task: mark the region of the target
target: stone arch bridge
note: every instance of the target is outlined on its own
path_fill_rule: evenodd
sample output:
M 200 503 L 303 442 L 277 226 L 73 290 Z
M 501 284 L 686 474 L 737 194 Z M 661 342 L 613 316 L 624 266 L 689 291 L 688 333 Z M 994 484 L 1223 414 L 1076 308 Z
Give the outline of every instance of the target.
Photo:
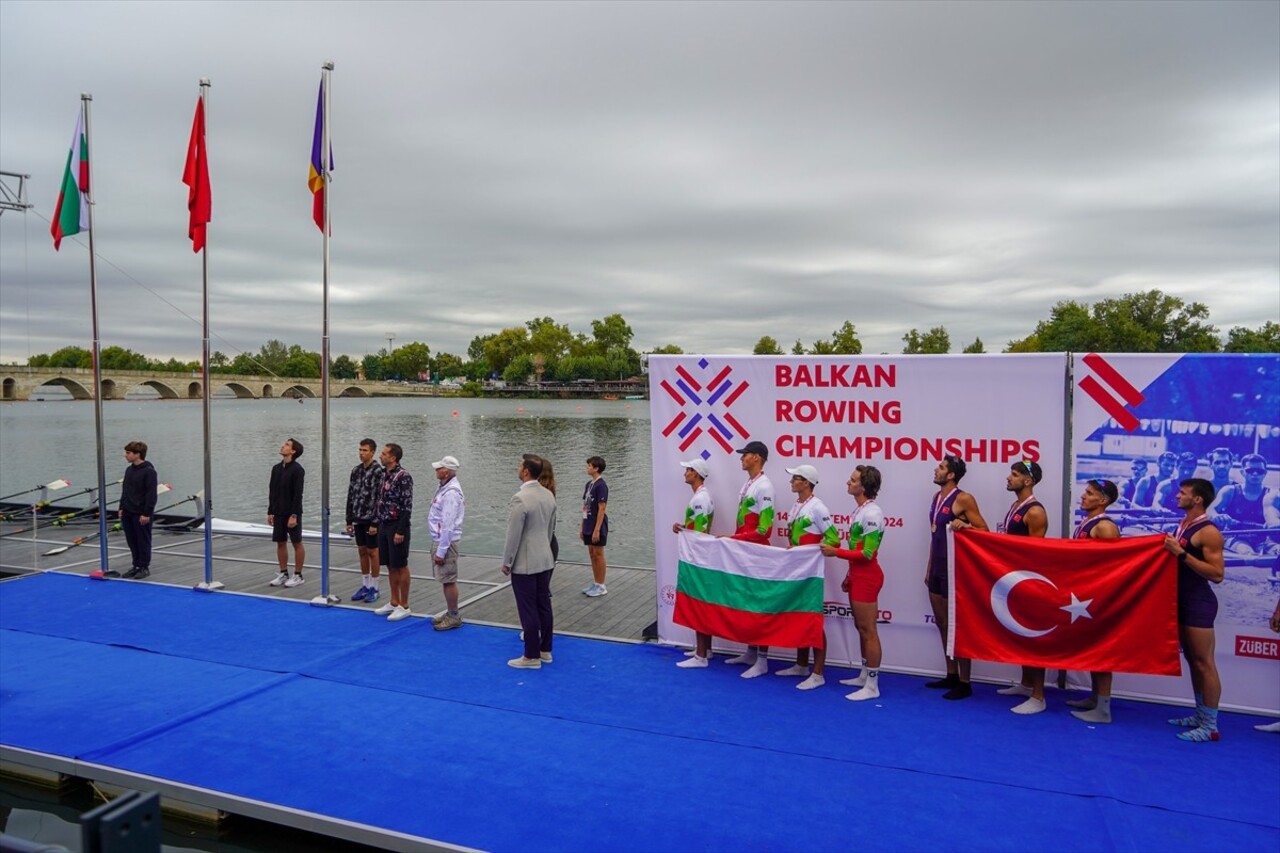
M 1 399 L 7 401 L 28 400 L 37 395 L 39 387 L 51 385 L 64 387 L 76 399 L 92 399 L 94 395 L 93 370 L 83 368 L 43 368 L 0 364 Z M 130 392 L 143 386 L 153 389 L 164 399 L 200 399 L 204 391 L 200 372 L 175 372 L 103 370 L 101 385 L 102 400 L 124 399 Z M 241 399 L 318 397 L 321 392 L 321 380 L 270 376 L 211 374 L 210 381 L 212 395 L 226 395 L 228 391 Z M 435 388 L 429 385 L 417 386 L 353 380 L 330 379 L 330 397 L 408 396 L 413 395 L 434 396 Z

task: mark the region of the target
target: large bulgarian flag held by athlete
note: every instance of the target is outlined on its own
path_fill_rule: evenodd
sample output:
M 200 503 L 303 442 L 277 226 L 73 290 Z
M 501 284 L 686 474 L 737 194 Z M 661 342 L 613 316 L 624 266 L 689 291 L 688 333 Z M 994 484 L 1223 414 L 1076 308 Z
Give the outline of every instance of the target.
M 817 545 L 784 549 L 684 530 L 680 533 L 678 547 L 679 566 L 673 621 L 695 630 L 740 643 L 794 648 L 823 646 L 824 557 Z
M 89 154 L 84 122 L 84 110 L 82 106 L 78 117 L 77 124 L 68 155 L 60 192 L 51 223 L 51 230 L 55 251 L 59 249 L 61 239 L 89 229 L 89 208 L 87 195 L 89 191 Z
M 1177 568 L 1175 558 L 1163 548 L 1163 535 L 1106 540 L 1045 539 L 966 530 L 953 535 L 952 587 L 949 654 L 958 657 L 1060 669 L 1170 675 L 1180 675 L 1177 623 Z

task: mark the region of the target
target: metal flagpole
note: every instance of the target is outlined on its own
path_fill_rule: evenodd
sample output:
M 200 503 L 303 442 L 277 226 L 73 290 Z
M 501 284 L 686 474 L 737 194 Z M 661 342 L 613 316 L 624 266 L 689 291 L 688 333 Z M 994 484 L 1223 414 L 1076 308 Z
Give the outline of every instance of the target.
M 331 606 L 337 603 L 337 597 L 329 595 L 330 493 L 330 475 L 329 464 L 330 446 L 329 423 L 330 388 L 329 280 L 330 258 L 330 136 L 329 132 L 330 112 L 330 82 L 335 63 L 328 61 L 322 65 L 322 81 L 323 97 L 320 162 L 321 180 L 324 188 L 323 205 L 323 289 L 321 371 L 321 451 L 322 457 L 321 480 L 321 595 L 313 598 L 311 604 L 319 606 Z
M 209 312 L 208 241 L 206 229 L 201 255 L 202 278 L 202 408 L 203 442 L 203 493 L 204 569 L 204 580 L 194 588 L 204 591 L 222 589 L 225 584 L 212 580 L 212 528 L 211 447 L 210 327 Z M 200 83 L 200 95 L 204 116 L 204 123 L 202 145 L 207 142 L 209 78 L 201 78 Z
M 86 203 L 88 207 L 89 254 L 92 328 L 92 362 L 94 389 L 93 393 L 96 440 L 97 476 L 97 491 L 100 551 L 100 570 L 105 572 L 110 569 L 108 556 L 104 427 L 103 423 L 101 361 L 99 323 L 97 304 L 95 236 L 93 189 L 93 181 L 91 177 L 86 193 Z M 92 100 L 92 94 L 82 93 L 82 108 L 84 121 L 86 149 L 91 171 L 93 167 L 91 126 L 89 105 Z

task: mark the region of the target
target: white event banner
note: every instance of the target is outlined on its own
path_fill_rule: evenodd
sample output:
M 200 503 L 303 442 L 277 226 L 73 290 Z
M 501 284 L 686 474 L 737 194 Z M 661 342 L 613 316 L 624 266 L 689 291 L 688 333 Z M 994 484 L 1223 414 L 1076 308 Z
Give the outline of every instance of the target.
M 934 470 L 946 453 L 964 458 L 968 469 L 960 487 L 973 495 L 992 530 L 1003 520 L 1014 499 L 1005 484 L 1011 465 L 1025 459 L 1041 464 L 1045 477 L 1035 492 L 1050 516 L 1049 536 L 1065 536 L 1067 357 L 1063 354 L 994 355 L 770 356 L 654 355 L 649 358 L 654 488 L 659 640 L 671 644 L 691 645 L 693 632 L 672 622 L 678 559 L 673 523 L 682 522 L 691 493 L 683 481 L 682 460 L 705 459 L 711 471 L 706 484 L 715 502 L 714 535 L 733 533 L 740 490 L 746 480 L 737 450 L 753 439 L 770 448 L 765 470 L 777 494 L 772 544 L 786 548 L 787 516 L 794 502 L 785 468 L 810 463 L 820 472 L 816 495 L 827 505 L 844 540 L 856 505 L 845 486 L 854 465 L 868 464 L 880 469 L 884 480 L 878 500 L 887 524 L 879 559 L 887 578 L 879 599 L 883 666 L 896 671 L 935 673 L 943 670 L 943 652 L 924 583 L 930 535 L 929 506 L 935 491 Z M 859 661 L 858 642 L 847 595 L 839 589 L 848 563 L 834 558 L 826 560 L 825 605 L 829 663 L 839 666 Z M 1016 667 L 975 662 L 975 678 L 1016 678 Z
M 1183 513 L 1172 503 L 1180 480 L 1195 477 L 1214 482 L 1217 496 L 1208 513 L 1224 534 L 1225 579 L 1213 586 L 1219 605 L 1216 620 L 1216 659 L 1223 686 L 1222 707 L 1280 713 L 1280 636 L 1270 630 L 1269 621 L 1280 594 L 1280 356 L 1272 354 L 1091 354 L 1074 356 L 1072 430 L 1072 503 L 1077 504 L 1086 481 L 1100 477 L 1116 482 L 1123 497 L 1107 511 L 1125 536 L 1175 532 Z M 1181 678 L 1117 674 L 1113 690 L 1118 694 L 1163 700 L 1187 700 L 1193 693 L 1185 661 Z

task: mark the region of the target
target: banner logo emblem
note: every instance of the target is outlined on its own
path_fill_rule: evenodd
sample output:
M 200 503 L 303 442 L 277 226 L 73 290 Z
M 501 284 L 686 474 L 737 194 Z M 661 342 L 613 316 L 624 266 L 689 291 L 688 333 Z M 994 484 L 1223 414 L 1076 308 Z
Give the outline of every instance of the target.
M 1145 396 L 1128 381 L 1109 363 L 1096 353 L 1091 353 L 1083 357 L 1082 362 L 1119 395 L 1119 399 L 1109 391 L 1093 376 L 1087 376 L 1080 381 L 1079 388 L 1101 406 L 1122 428 L 1131 433 L 1139 427 L 1141 421 L 1123 406 L 1126 403 L 1135 408 L 1145 400 Z
M 662 430 L 664 438 L 676 437 L 681 452 L 685 452 L 705 435 L 727 454 L 734 453 L 733 443 L 751 438 L 750 433 L 729 410 L 751 386 L 747 381 L 733 379 L 733 367 L 727 365 L 717 371 L 713 371 L 713 365 L 705 357 L 696 362 L 696 374 L 682 365 L 675 367 L 677 377 L 673 383 L 666 380 L 660 381 L 660 387 L 680 406 L 680 410 Z M 704 459 L 710 458 L 711 452 L 704 448 L 699 455 Z

